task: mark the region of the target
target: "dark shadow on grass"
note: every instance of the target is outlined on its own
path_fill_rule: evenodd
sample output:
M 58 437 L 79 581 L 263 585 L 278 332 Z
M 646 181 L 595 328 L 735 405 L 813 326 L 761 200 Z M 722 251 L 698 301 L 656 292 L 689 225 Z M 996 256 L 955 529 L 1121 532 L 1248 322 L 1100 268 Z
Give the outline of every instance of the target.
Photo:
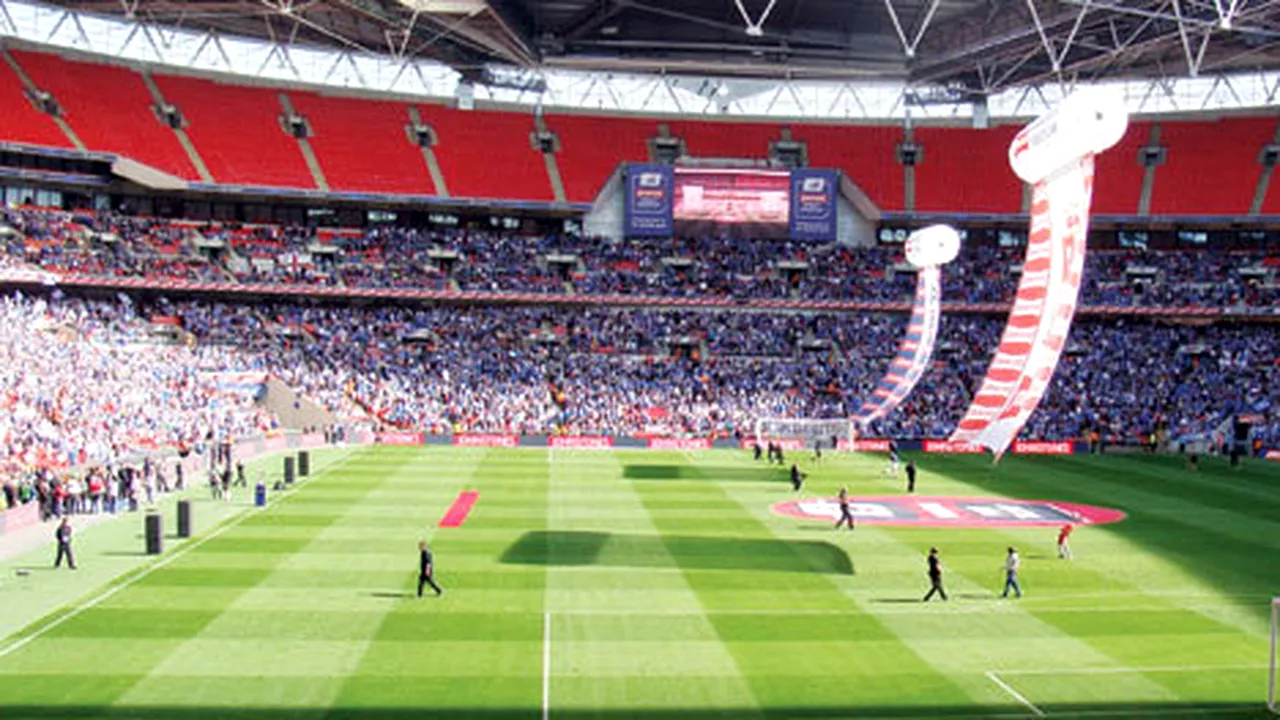
M 144 550 L 140 550 L 136 551 L 108 551 L 101 553 L 102 556 L 109 557 L 144 557 L 148 555 Z
M 91 705 L 68 706 L 6 705 L 4 720 L 85 720 L 114 717 L 144 720 L 314 720 L 321 717 L 330 720 L 532 720 L 542 716 L 539 707 L 453 707 L 445 705 L 315 709 L 311 708 L 251 708 L 235 707 Z M 1028 711 L 1017 704 L 997 705 L 945 706 L 929 704 L 927 691 L 922 689 L 918 705 L 908 695 L 897 705 L 790 706 L 760 707 L 658 708 L 551 708 L 552 716 L 560 720 L 735 720 L 745 717 L 806 720 L 831 720 L 855 717 L 897 718 L 926 718 L 951 717 L 1005 719 L 1032 717 Z M 1273 718 L 1260 702 L 1256 706 L 1237 704 L 1118 703 L 1106 704 L 1043 705 L 1038 708 L 1050 717 L 1086 717 L 1092 720 L 1116 718 L 1184 716 L 1197 712 L 1199 717 L 1221 717 L 1242 720 Z
M 897 597 L 893 598 L 874 598 L 870 601 L 874 603 L 883 604 L 919 604 L 922 602 L 921 597 Z
M 395 592 L 379 591 L 370 593 L 370 597 L 386 599 L 399 599 L 410 598 L 414 596 L 414 594 L 409 592 Z
M 567 531 L 532 531 L 525 534 L 503 553 L 501 561 L 508 564 L 563 566 L 645 567 L 711 570 L 743 570 L 854 575 L 853 565 L 845 551 L 827 542 L 774 539 L 701 536 L 644 535 Z
M 788 477 L 787 470 L 779 467 L 699 466 L 689 465 L 660 465 L 634 464 L 624 466 L 623 478 L 631 480 L 706 480 L 720 482 L 765 482 L 778 483 L 785 482 Z

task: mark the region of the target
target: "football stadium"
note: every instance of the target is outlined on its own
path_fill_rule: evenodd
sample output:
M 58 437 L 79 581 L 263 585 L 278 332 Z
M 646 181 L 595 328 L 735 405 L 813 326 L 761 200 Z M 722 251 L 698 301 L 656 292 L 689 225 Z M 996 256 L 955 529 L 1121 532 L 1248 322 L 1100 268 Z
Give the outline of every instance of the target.
M 0 720 L 219 720 L 1043 718 L 1275 718 L 1280 711 L 1280 194 L 1280 2 L 1237 0 L 0 0 Z

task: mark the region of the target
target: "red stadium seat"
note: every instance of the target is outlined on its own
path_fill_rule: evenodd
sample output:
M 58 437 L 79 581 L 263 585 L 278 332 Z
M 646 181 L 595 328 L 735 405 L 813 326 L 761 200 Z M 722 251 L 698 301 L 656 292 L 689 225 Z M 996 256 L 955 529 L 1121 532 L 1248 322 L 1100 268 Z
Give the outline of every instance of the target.
M 625 162 L 643 162 L 648 160 L 647 140 L 656 134 L 657 122 L 652 120 L 597 117 L 574 115 L 546 116 L 547 127 L 558 134 L 562 147 L 557 159 L 568 199 L 572 202 L 591 202 L 617 166 Z
M 534 131 L 534 120 L 529 114 L 488 111 L 461 111 L 428 105 L 421 108 L 424 121 L 434 127 L 439 143 L 435 150 L 451 197 L 523 200 L 528 201 L 552 201 L 553 194 L 542 156 L 531 146 L 530 133 Z
M 296 112 L 306 117 L 314 133 L 310 141 L 331 188 L 335 190 L 422 195 L 435 195 L 436 191 L 420 149 L 410 141 L 405 128 L 411 123 L 407 105 L 366 99 L 345 98 L 306 92 L 289 92 Z
M 1205 122 L 1161 122 L 1161 144 L 1167 148 L 1167 162 L 1156 169 L 1150 212 L 1156 215 L 1243 215 L 1249 211 L 1261 171 L 1257 158 L 1262 148 L 1271 142 L 1277 121 L 1272 118 L 1239 118 Z
M 915 140 L 923 149 L 923 160 L 916 171 L 916 210 L 926 212 L 1017 214 L 1022 208 L 1023 184 L 1010 167 L 1007 152 L 1013 137 L 1021 129 L 1021 125 L 1004 125 L 987 129 L 940 128 L 930 127 L 916 129 Z
M 784 123 L 757 123 L 715 120 L 701 121 L 681 121 L 674 120 L 666 122 L 672 134 L 680 137 L 685 141 L 686 151 L 690 156 L 704 158 L 767 158 L 770 142 L 780 139 Z
M 187 77 L 156 75 L 155 80 L 169 103 L 178 107 L 188 121 L 187 131 L 216 181 L 225 184 L 255 186 L 270 186 L 315 189 L 315 183 L 304 161 L 297 142 L 282 130 L 279 119 L 283 112 L 276 90 L 236 86 Z
M 810 165 L 814 167 L 841 169 L 881 210 L 898 211 L 903 210 L 904 194 L 904 168 L 897 162 L 896 147 L 902 139 L 902 129 L 896 126 L 862 126 L 808 125 L 791 127 L 795 139 L 807 142 Z
M 68 61 L 52 54 L 12 51 L 14 57 L 38 87 L 53 94 L 63 110 L 64 117 L 88 149 L 118 154 L 180 178 L 192 180 L 199 177 L 172 130 L 161 123 L 151 108 L 154 102 L 141 77 L 132 70 L 115 66 Z
M 62 148 L 70 148 L 72 144 L 51 117 L 35 109 L 23 94 L 24 89 L 21 80 L 6 63 L 0 61 L 0 140 L 13 143 Z
M 1138 213 L 1144 170 L 1139 161 L 1139 149 L 1148 143 L 1151 124 L 1143 122 L 1131 122 L 1126 134 L 1119 143 L 1097 157 L 1095 161 L 1095 180 L 1092 212 L 1104 215 L 1134 215 Z

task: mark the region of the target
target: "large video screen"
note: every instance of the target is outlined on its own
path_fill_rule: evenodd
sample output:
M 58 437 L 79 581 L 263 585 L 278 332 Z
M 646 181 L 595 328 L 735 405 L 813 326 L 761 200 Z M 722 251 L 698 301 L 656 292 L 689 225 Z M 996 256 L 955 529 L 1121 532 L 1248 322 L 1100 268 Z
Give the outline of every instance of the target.
M 674 220 L 679 221 L 706 222 L 725 224 L 777 225 L 785 229 L 789 218 L 790 194 L 790 173 L 786 171 L 752 170 L 723 170 L 700 168 L 676 168 L 674 175 Z
M 835 170 L 807 168 L 784 170 L 701 168 L 676 167 L 652 164 L 627 164 L 624 170 L 624 229 L 628 237 L 658 237 L 704 235 L 794 239 L 830 242 L 837 238 L 837 193 L 839 174 Z

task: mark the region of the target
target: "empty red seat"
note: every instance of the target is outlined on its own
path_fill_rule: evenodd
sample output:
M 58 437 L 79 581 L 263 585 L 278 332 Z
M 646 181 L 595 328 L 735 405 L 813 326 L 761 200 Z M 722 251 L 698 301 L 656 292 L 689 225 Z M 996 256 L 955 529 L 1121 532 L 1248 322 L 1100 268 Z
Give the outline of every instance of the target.
M 192 180 L 199 176 L 171 129 L 162 124 L 152 109 L 154 102 L 141 77 L 134 71 L 116 66 L 68 61 L 53 54 L 13 51 L 14 57 L 37 86 L 53 94 L 63 111 L 64 117 L 88 149 L 121 155 L 180 178 Z
M 156 75 L 155 80 L 169 103 L 176 105 L 188 121 L 187 131 L 217 183 L 252 186 L 276 186 L 315 189 L 315 183 L 306 165 L 296 140 L 284 131 L 280 122 L 283 111 L 276 90 L 231 85 L 187 77 Z

